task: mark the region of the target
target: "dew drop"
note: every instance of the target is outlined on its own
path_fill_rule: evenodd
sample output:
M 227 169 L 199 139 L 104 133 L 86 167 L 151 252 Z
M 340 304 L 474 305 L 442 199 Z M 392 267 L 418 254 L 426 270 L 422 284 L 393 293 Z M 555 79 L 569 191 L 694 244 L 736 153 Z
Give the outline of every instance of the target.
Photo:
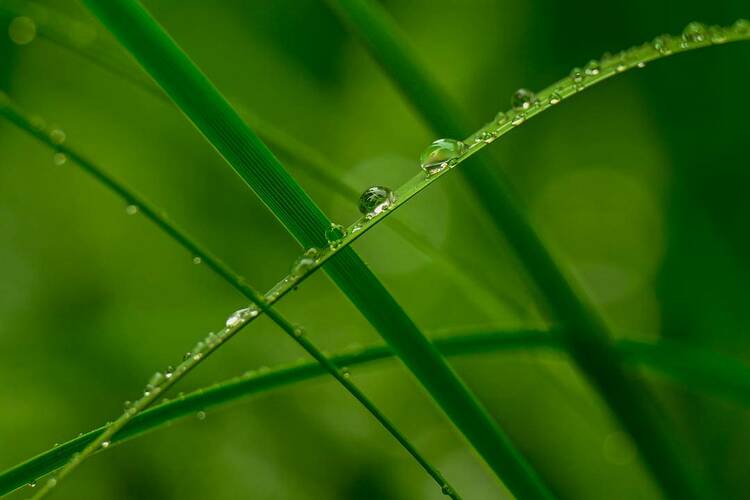
M 206 415 L 205 411 L 198 411 L 196 414 L 196 418 L 201 421 L 205 420 L 206 416 Z
M 580 83 L 583 81 L 584 77 L 584 73 L 582 69 L 577 67 L 571 71 L 570 76 L 570 77 L 574 83 Z
M 32 481 L 28 483 L 28 487 L 33 488 L 35 488 L 37 485 L 37 480 L 32 480 Z
M 524 113 L 517 113 L 513 118 L 510 123 L 514 126 L 517 126 L 523 124 L 526 118 Z
M 493 142 L 496 138 L 496 134 L 490 131 L 483 131 L 477 138 L 477 140 L 484 143 L 489 144 Z
M 106 440 L 102 442 L 101 445 L 102 448 L 108 448 L 110 444 L 110 441 L 106 441 Z
M 165 381 L 165 377 L 163 373 L 156 371 L 147 382 L 147 388 L 152 389 L 157 387 L 161 385 Z
M 330 246 L 336 246 L 346 236 L 347 232 L 346 228 L 343 225 L 332 222 L 325 232 L 325 237 Z
M 637 63 L 637 67 L 643 69 L 641 68 L 645 68 L 647 63 L 645 61 L 641 61 Z
M 53 154 L 53 164 L 57 166 L 61 166 L 65 164 L 67 161 L 67 157 L 64 153 L 58 152 Z
M 123 404 L 124 409 L 127 410 L 132 406 L 132 402 L 130 400 L 126 400 Z
M 61 129 L 55 128 L 50 131 L 49 135 L 50 139 L 54 144 L 59 145 L 65 142 L 66 136 L 65 132 Z
M 202 263 L 202 258 L 199 256 L 194 256 L 192 259 L 193 264 L 198 265 Z
M 495 123 L 499 126 L 500 126 L 506 123 L 508 118 L 506 114 L 505 113 L 501 111 L 495 116 Z
M 230 328 L 234 327 L 239 325 L 248 319 L 256 317 L 259 313 L 258 308 L 254 306 L 249 307 L 240 309 L 231 314 L 226 320 L 225 325 Z M 213 333 L 212 331 L 209 335 L 209 338 Z M 194 353 L 197 349 L 193 349 Z M 203 351 L 201 349 L 197 351 Z
M 719 44 L 727 42 L 727 34 L 724 28 L 717 26 L 711 26 L 709 29 L 710 41 L 715 44 Z
M 683 41 L 689 43 L 698 43 L 703 42 L 706 38 L 706 30 L 705 26 L 701 23 L 697 22 L 692 22 L 687 25 L 683 31 L 682 36 Z
M 734 23 L 733 28 L 734 32 L 740 35 L 750 35 L 750 20 L 744 19 L 739 19 Z
M 521 88 L 514 93 L 511 98 L 511 105 L 514 109 L 519 110 L 527 110 L 536 104 L 536 95 L 531 91 L 527 89 Z
M 549 101 L 548 101 L 550 105 L 555 105 L 559 103 L 562 99 L 562 96 L 559 91 L 556 90 L 551 93 L 549 97 Z
M 372 218 L 378 215 L 384 211 L 390 208 L 395 201 L 395 195 L 390 188 L 382 186 L 372 186 L 363 192 L 359 201 L 359 211 L 368 218 Z
M 47 481 L 47 486 L 48 488 L 52 488 L 56 486 L 57 482 L 57 479 L 53 477 Z
M 171 365 L 167 367 L 164 373 L 165 378 L 170 379 L 173 375 L 175 371 L 174 367 L 172 367 Z
M 663 55 L 667 55 L 672 52 L 669 46 L 670 42 L 670 37 L 667 35 L 662 35 L 655 38 L 652 42 L 652 46 L 654 50 Z
M 453 490 L 452 489 L 449 485 L 445 484 L 443 484 L 441 490 L 442 494 L 446 496 L 451 496 L 451 498 L 454 494 Z
M 308 249 L 303 255 L 296 259 L 291 268 L 290 273 L 293 277 L 298 277 L 302 276 L 314 268 L 317 263 L 317 249 Z M 314 250 L 314 252 L 310 251 Z
M 299 326 L 295 326 L 293 330 L 293 335 L 298 338 L 303 337 L 305 333 L 305 331 L 303 327 L 298 325 Z
M 138 213 L 138 206 L 133 204 L 131 204 L 126 206 L 125 211 L 127 215 L 134 215 Z
M 36 38 L 36 25 L 34 21 L 28 17 L 24 16 L 20 16 L 13 19 L 9 25 L 8 32 L 10 38 L 16 45 L 25 45 L 30 43 Z
M 584 71 L 587 76 L 595 76 L 599 74 L 601 69 L 600 67 L 600 63 L 596 60 L 592 60 L 585 66 Z
M 348 379 L 350 379 L 351 378 L 351 374 L 349 369 L 346 367 L 342 367 L 340 370 L 340 372 L 343 378 Z
M 427 175 L 431 175 L 442 171 L 449 166 L 460 156 L 465 152 L 466 147 L 463 142 L 452 139 L 438 139 L 429 145 L 420 155 L 420 165 Z

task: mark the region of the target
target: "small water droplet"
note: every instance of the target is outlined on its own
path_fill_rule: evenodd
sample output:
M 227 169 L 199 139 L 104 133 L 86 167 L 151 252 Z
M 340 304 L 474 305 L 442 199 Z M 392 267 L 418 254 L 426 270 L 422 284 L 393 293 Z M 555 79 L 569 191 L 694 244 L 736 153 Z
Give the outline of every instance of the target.
M 225 323 L 227 327 L 231 328 L 239 325 L 249 319 L 256 317 L 259 313 L 259 309 L 255 306 L 251 306 L 249 307 L 240 309 L 231 314 L 227 319 Z M 212 332 L 208 335 L 210 336 L 214 333 Z M 193 349 L 194 353 L 197 349 Z
M 495 123 L 499 126 L 505 124 L 507 121 L 507 116 L 504 112 L 500 111 L 502 112 L 498 112 L 494 119 Z
M 577 67 L 571 70 L 570 77 L 574 83 L 580 83 L 583 81 L 584 77 L 584 73 L 582 69 Z
M 656 36 L 652 42 L 653 49 L 663 55 L 667 55 L 671 53 L 670 44 L 671 38 L 667 35 Z
M 138 206 L 133 204 L 131 204 L 126 206 L 125 211 L 127 215 L 134 215 L 138 213 Z
M 349 369 L 346 367 L 342 367 L 340 370 L 340 372 L 343 378 L 348 379 L 350 379 L 351 378 L 351 374 Z
M 53 154 L 53 164 L 57 166 L 61 166 L 65 164 L 67 161 L 67 157 L 64 153 L 60 152 L 58 152 Z
M 346 236 L 347 232 L 346 228 L 343 225 L 332 222 L 325 232 L 325 237 L 330 246 L 336 246 Z
M 198 265 L 202 263 L 202 258 L 199 256 L 194 256 L 192 259 L 193 264 Z
M 600 67 L 600 63 L 596 60 L 592 60 L 585 66 L 584 71 L 587 76 L 595 76 L 599 74 L 601 69 Z
M 427 175 L 431 175 L 442 171 L 449 166 L 460 156 L 465 152 L 466 147 L 463 142 L 452 139 L 443 139 L 436 140 L 424 149 L 420 156 L 420 165 Z
M 57 482 L 57 479 L 53 477 L 47 481 L 47 486 L 48 488 L 52 488 L 56 486 Z
M 513 118 L 510 123 L 514 126 L 517 126 L 523 124 L 526 118 L 524 113 L 517 113 Z
M 167 367 L 164 373 L 165 378 L 167 378 L 168 379 L 172 377 L 175 371 L 174 367 L 172 367 L 171 365 Z
M 294 327 L 293 331 L 293 335 L 298 338 L 304 336 L 305 332 L 304 328 L 301 326 L 298 325 Z
M 706 38 L 706 30 L 705 26 L 701 23 L 697 22 L 692 22 L 687 25 L 683 31 L 682 36 L 683 41 L 689 43 L 698 43 L 703 42 Z
M 196 414 L 196 418 L 201 421 L 205 420 L 206 416 L 206 412 L 204 411 L 198 411 Z
M 727 34 L 725 29 L 719 26 L 711 26 L 709 29 L 710 41 L 715 44 L 719 44 L 727 42 Z
M 443 484 L 441 490 L 442 494 L 448 496 L 452 496 L 454 493 L 452 489 L 448 484 Z
M 312 269 L 314 268 L 317 263 L 316 254 L 317 256 L 317 249 L 315 253 L 307 253 L 310 251 L 306 251 L 303 255 L 296 259 L 291 268 L 290 273 L 293 277 L 299 277 L 304 275 Z
M 637 67 L 643 69 L 641 68 L 645 68 L 647 63 L 645 61 L 641 61 L 637 63 Z
M 37 485 L 37 480 L 32 480 L 32 481 L 28 483 L 28 487 L 33 488 L 35 488 Z
M 740 35 L 750 35 L 750 20 L 744 19 L 738 19 L 734 24 L 732 28 L 734 32 Z
M 31 18 L 24 16 L 19 16 L 12 20 L 8 28 L 8 33 L 11 40 L 18 45 L 25 45 L 30 43 L 35 39 L 37 30 L 35 22 Z
M 132 406 L 132 402 L 130 400 L 126 400 L 123 404 L 124 409 L 126 410 L 130 408 Z
M 536 95 L 531 91 L 527 89 L 521 88 L 514 93 L 511 98 L 511 105 L 514 109 L 519 110 L 527 110 L 537 103 Z
M 102 442 L 101 445 L 102 448 L 108 448 L 110 444 L 110 441 L 106 441 L 106 440 Z
M 490 144 L 491 143 L 496 139 L 496 135 L 494 132 L 490 131 L 482 131 L 477 138 L 478 141 L 483 142 L 486 144 Z
M 49 135 L 50 139 L 54 144 L 59 145 L 64 143 L 66 138 L 66 134 L 63 130 L 58 128 L 55 128 L 50 131 Z
M 186 361 L 193 355 L 192 352 L 188 351 L 183 356 L 183 361 Z
M 550 94 L 549 99 L 549 104 L 554 105 L 558 104 L 562 99 L 562 95 L 559 91 L 555 90 Z
M 363 192 L 359 201 L 359 211 L 368 218 L 373 218 L 391 207 L 396 200 L 395 195 L 390 188 L 382 186 L 372 186 Z
M 165 380 L 164 374 L 158 371 L 156 371 L 147 382 L 147 388 L 152 390 L 153 389 L 160 386 Z

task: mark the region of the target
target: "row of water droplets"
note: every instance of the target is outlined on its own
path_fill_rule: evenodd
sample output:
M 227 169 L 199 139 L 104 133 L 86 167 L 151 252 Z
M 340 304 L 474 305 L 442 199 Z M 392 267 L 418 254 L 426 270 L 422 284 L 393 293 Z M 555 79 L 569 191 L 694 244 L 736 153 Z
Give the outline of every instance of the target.
M 403 186 L 400 192 L 415 192 L 461 162 L 463 158 L 489 144 L 508 131 L 525 123 L 529 118 L 600 81 L 632 68 L 643 68 L 649 61 L 678 52 L 706 45 L 724 43 L 730 40 L 750 37 L 750 21 L 741 19 L 729 27 L 709 26 L 696 22 L 688 24 L 679 36 L 661 35 L 646 43 L 614 54 L 606 53 L 599 59 L 592 60 L 582 67 L 573 68 L 568 76 L 539 94 L 523 88 L 513 93 L 510 100 L 511 109 L 498 113 L 495 118 L 465 140 L 441 138 L 428 145 L 420 155 L 419 161 L 423 174 Z M 347 240 L 347 236 L 353 236 L 366 228 L 369 222 L 396 206 L 398 197 L 395 191 L 386 186 L 376 185 L 365 190 L 360 197 L 358 207 L 362 217 L 348 228 L 333 222 L 325 234 L 328 247 L 322 250 L 311 248 L 294 262 L 290 275 L 284 280 L 295 282 L 320 264 Z M 284 290 L 283 281 L 280 288 Z

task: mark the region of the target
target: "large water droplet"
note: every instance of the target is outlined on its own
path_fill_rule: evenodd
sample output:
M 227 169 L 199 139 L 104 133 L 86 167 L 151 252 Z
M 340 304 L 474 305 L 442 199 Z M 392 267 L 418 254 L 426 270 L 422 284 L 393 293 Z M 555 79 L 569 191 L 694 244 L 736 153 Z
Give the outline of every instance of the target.
M 701 23 L 697 22 L 692 22 L 687 25 L 683 31 L 682 37 L 685 42 L 692 43 L 698 43 L 703 42 L 706 38 L 706 30 L 705 26 Z
M 511 98 L 511 105 L 514 109 L 521 110 L 527 110 L 531 108 L 536 102 L 536 95 L 531 91 L 527 89 L 521 88 L 514 93 Z
M 295 277 L 299 277 L 305 274 L 313 268 L 314 268 L 317 263 L 317 249 L 308 249 L 303 255 L 296 259 L 291 268 L 290 274 Z M 314 252 L 310 251 L 314 250 Z
M 373 186 L 364 191 L 359 200 L 359 211 L 368 218 L 374 217 L 391 207 L 395 200 L 395 195 L 390 188 L 382 186 Z
M 453 161 L 465 152 L 466 147 L 463 142 L 452 139 L 438 139 L 429 145 L 420 155 L 420 164 L 422 169 L 429 175 L 437 173 L 450 166 Z
M 347 232 L 346 228 L 343 225 L 332 222 L 325 232 L 325 237 L 330 246 L 336 246 L 346 236 Z
M 258 316 L 259 312 L 258 308 L 254 305 L 249 307 L 237 310 L 228 317 L 225 323 L 227 327 L 232 327 L 236 326 L 245 321 L 251 318 Z M 193 352 L 198 352 L 203 349 L 197 349 L 193 348 Z
M 653 39 L 652 45 L 654 49 L 661 54 L 666 55 L 671 54 L 670 43 L 671 39 L 670 39 L 669 35 L 661 35 Z
M 10 39 L 15 43 L 19 45 L 25 45 L 30 43 L 36 38 L 36 25 L 34 21 L 28 17 L 24 16 L 20 16 L 13 19 L 9 25 L 8 32 Z

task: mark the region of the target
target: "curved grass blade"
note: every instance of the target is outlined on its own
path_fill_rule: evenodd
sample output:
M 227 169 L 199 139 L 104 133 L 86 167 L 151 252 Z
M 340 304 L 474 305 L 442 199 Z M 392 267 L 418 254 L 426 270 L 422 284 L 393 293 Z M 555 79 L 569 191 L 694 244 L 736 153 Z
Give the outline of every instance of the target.
M 50 42 L 88 61 L 164 102 L 171 103 L 166 95 L 149 80 L 124 68 L 124 62 L 118 63 L 114 58 L 114 51 L 100 46 L 102 40 L 98 38 L 92 43 L 79 43 L 75 35 L 79 31 L 96 33 L 95 29 L 87 24 L 71 32 L 69 26 L 81 24 L 47 6 L 35 5 L 32 13 L 20 6 L 0 5 L 0 15 L 14 16 L 23 15 L 32 16 L 37 26 L 37 34 Z M 249 112 L 238 107 L 238 112 L 253 126 L 260 138 L 294 166 L 300 167 L 319 185 L 336 193 L 348 201 L 356 200 L 361 193 L 331 172 L 334 163 L 316 150 L 296 139 L 260 117 L 255 112 Z M 521 319 L 528 312 L 512 297 L 491 291 L 491 285 L 483 281 L 466 266 L 461 265 L 435 247 L 421 235 L 395 218 L 390 225 L 403 240 L 431 258 L 456 284 L 473 293 L 466 294 L 466 298 L 474 302 L 483 311 L 489 313 L 500 308 L 508 308 Z
M 744 363 L 720 354 L 709 353 L 693 347 L 662 341 L 655 343 L 622 340 L 615 343 L 618 354 L 626 365 L 632 368 L 645 368 L 692 389 L 696 389 L 750 407 L 750 367 Z M 318 364 L 307 362 L 299 364 L 283 365 L 265 372 L 249 372 L 242 376 L 191 393 L 141 412 L 112 437 L 112 446 L 165 426 L 178 419 L 252 395 L 261 394 L 326 375 Z M 564 343 L 558 332 L 533 330 L 515 331 L 487 330 L 487 331 L 455 333 L 434 339 L 435 346 L 446 356 L 478 355 L 517 350 L 548 350 L 565 352 Z M 36 456 L 0 474 L 0 495 L 4 495 L 57 469 L 105 430 L 104 425 Z M 337 365 L 352 367 L 392 358 L 393 354 L 385 345 L 361 348 L 336 355 L 330 359 Z
M 277 217 L 292 235 L 306 248 L 323 246 L 326 242 L 324 235 L 331 223 L 320 209 L 285 170 L 271 152 L 250 129 L 218 91 L 136 0 L 85 0 L 85 4 L 120 41 Z M 552 498 L 550 493 L 530 466 L 516 450 L 497 424 L 392 296 L 353 250 L 344 248 L 326 264 L 326 272 L 387 342 L 461 432 L 498 476 L 503 478 L 510 489 L 524 498 Z
M 286 333 L 317 361 L 324 370 L 335 378 L 390 433 L 435 481 L 444 492 L 452 498 L 459 499 L 458 495 L 438 470 L 429 463 L 397 428 L 391 423 L 334 362 L 328 359 L 305 335 L 301 327 L 294 325 L 270 307 L 262 296 L 251 287 L 235 272 L 170 221 L 164 213 L 75 151 L 54 139 L 60 135 L 36 125 L 6 98 L 0 95 L 0 115 L 23 130 L 57 151 L 56 156 L 63 155 L 68 158 L 134 207 L 198 259 L 256 305 L 254 310 L 249 309 L 243 314 L 250 318 L 264 312 Z M 139 408 L 145 408 L 169 387 L 164 384 L 159 384 L 151 389 L 152 394 L 146 394 L 119 419 L 76 457 L 79 463 L 105 443 L 136 414 Z M 235 333 L 238 329 L 234 333 L 209 337 L 203 342 L 206 347 L 216 344 L 212 349 L 194 349 L 187 355 L 196 359 L 184 361 L 172 372 L 165 376 L 172 385 Z M 38 494 L 45 494 L 46 485 Z
M 628 377 L 621 368 L 611 346 L 610 329 L 578 284 L 562 269 L 528 219 L 525 210 L 500 169 L 493 169 L 481 156 L 461 171 L 470 188 L 500 230 L 505 233 L 527 272 L 544 297 L 553 317 L 566 327 L 570 352 L 577 365 L 599 391 L 601 396 L 635 442 L 643 459 L 664 492 L 672 498 L 708 498 L 713 496 L 698 470 L 679 448 L 676 438 L 650 395 L 647 387 L 636 378 Z M 434 131 L 448 137 L 465 137 L 470 129 L 464 125 L 457 108 L 421 65 L 407 42 L 385 10 L 372 0 L 328 0 L 329 4 L 362 40 L 372 54 Z M 701 37 L 690 36 L 683 39 L 681 45 L 720 43 L 726 41 L 724 30 L 709 33 L 706 29 Z M 669 37 L 661 37 L 653 45 L 655 51 L 667 53 L 675 42 Z M 521 111 L 516 110 L 510 119 L 521 123 L 527 118 L 525 109 L 535 105 L 531 101 L 523 104 Z M 601 66 L 597 62 L 580 75 L 581 82 L 588 76 L 597 76 Z M 493 141 L 495 137 L 488 135 L 477 139 Z M 560 97 L 549 95 L 558 103 Z

